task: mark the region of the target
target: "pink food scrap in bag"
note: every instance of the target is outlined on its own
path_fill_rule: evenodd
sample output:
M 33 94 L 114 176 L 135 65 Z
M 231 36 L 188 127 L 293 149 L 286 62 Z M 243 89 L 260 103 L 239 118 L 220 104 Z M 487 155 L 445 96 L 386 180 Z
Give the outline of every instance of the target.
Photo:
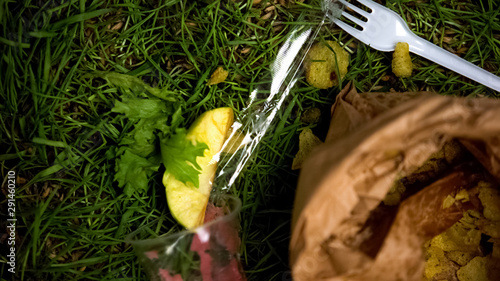
M 159 274 L 158 274 L 161 278 L 162 281 L 183 281 L 183 280 L 180 274 L 173 275 L 175 276 L 170 275 L 169 271 L 164 269 L 159 269 Z
M 223 220 L 209 226 L 209 228 L 202 228 L 194 235 L 190 250 L 197 252 L 200 257 L 200 268 L 203 280 L 208 281 L 216 280 L 221 281 L 241 281 L 246 280 L 243 275 L 237 254 L 240 242 L 237 228 L 229 221 Z M 208 223 L 224 215 L 224 209 L 216 206 L 210 203 L 207 207 L 204 224 Z

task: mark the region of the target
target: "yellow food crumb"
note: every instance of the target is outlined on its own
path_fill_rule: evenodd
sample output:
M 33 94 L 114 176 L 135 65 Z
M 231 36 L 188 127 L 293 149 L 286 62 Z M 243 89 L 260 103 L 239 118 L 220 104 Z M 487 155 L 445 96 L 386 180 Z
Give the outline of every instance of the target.
M 323 143 L 319 138 L 312 133 L 311 129 L 307 128 L 300 133 L 299 138 L 299 150 L 293 160 L 292 167 L 293 170 L 300 169 L 303 163 L 307 157 L 312 151 L 315 147 Z
M 437 247 L 445 251 L 466 251 L 475 252 L 479 247 L 480 242 L 481 238 L 481 232 L 476 229 L 467 229 L 462 227 L 464 226 L 458 223 L 439 235 L 434 237 L 431 242 L 431 246 Z
M 474 228 L 478 225 L 477 224 L 483 217 L 480 212 L 479 212 L 475 210 L 467 210 L 467 211 L 463 213 L 463 217 L 460 219 L 459 223 L 465 228 Z
M 480 187 L 479 198 L 484 208 L 483 213 L 484 217 L 490 220 L 496 221 L 500 221 L 500 191 L 489 184 L 485 182 L 480 182 L 479 185 Z
M 469 194 L 466 189 L 463 189 L 459 191 L 455 197 L 455 200 L 463 202 L 468 202 L 470 200 L 469 195 Z
M 500 280 L 500 219 L 500 190 L 490 182 L 481 181 L 469 192 L 464 188 L 454 195 L 450 194 L 443 202 L 443 208 L 460 201 L 465 202 L 472 200 L 470 194 L 477 194 L 483 207 L 482 213 L 477 210 L 468 210 L 463 213 L 463 217 L 447 230 L 433 238 L 425 244 L 426 254 L 426 261 L 424 269 L 424 277 L 425 281 L 450 280 L 469 281 L 487 281 Z
M 314 87 L 321 89 L 326 89 L 338 85 L 338 81 L 343 79 L 347 72 L 347 68 L 349 63 L 349 55 L 337 42 L 331 41 L 326 41 L 326 44 L 321 42 L 314 44 L 309 51 L 306 57 L 305 65 L 306 69 L 306 80 Z
M 489 281 L 492 280 L 488 278 L 488 267 L 487 269 L 488 257 L 479 257 L 479 256 L 472 259 L 469 263 L 457 270 L 457 274 L 458 280 L 463 281 Z
M 446 258 L 445 253 L 443 250 L 437 247 L 432 247 L 427 248 L 427 256 L 424 271 L 424 275 L 427 280 L 433 279 L 437 276 L 444 276 L 452 274 L 452 270 L 450 267 L 450 261 Z
M 458 251 L 450 251 L 446 253 L 446 257 L 450 260 L 462 266 L 466 265 L 466 264 L 476 256 L 475 253 L 470 252 Z
M 398 42 L 396 45 L 395 50 L 393 54 L 392 69 L 394 74 L 398 77 L 410 77 L 412 73 L 413 66 L 409 52 L 409 47 L 408 43 L 402 42 Z
M 223 82 L 224 82 L 228 75 L 228 71 L 224 70 L 224 68 L 220 66 L 212 73 L 212 74 L 210 78 L 207 83 L 208 86 L 217 84 Z
M 453 196 L 448 195 L 443 201 L 442 208 L 445 209 L 451 207 L 455 202 L 455 198 L 451 197 Z

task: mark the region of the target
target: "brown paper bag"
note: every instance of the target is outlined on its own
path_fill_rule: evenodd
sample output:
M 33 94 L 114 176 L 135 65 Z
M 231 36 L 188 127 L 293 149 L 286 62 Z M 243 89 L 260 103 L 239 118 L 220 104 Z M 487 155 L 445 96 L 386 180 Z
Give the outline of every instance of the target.
M 307 280 L 422 280 L 424 265 L 423 242 L 443 231 L 459 219 L 463 211 L 451 208 L 444 212 L 439 209 L 453 182 L 462 183 L 471 175 L 466 169 L 459 170 L 406 200 L 399 206 L 376 209 L 384 198 L 398 176 L 411 174 L 433 153 L 442 148 L 444 143 L 453 139 L 459 139 L 464 145 L 496 179 L 500 180 L 500 101 L 485 98 L 473 99 L 441 96 L 426 92 L 408 93 L 370 93 L 358 94 L 350 83 L 340 93 L 332 109 L 332 119 L 330 129 L 325 143 L 314 150 L 303 165 L 299 179 L 292 219 L 292 236 L 290 246 L 290 259 L 294 281 Z M 375 217 L 371 228 L 362 229 Z M 372 217 L 374 210 L 382 213 Z

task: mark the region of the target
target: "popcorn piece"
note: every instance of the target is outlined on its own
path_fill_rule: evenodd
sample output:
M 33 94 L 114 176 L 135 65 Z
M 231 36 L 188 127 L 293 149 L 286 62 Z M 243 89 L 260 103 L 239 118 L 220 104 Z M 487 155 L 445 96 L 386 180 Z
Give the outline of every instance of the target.
M 398 77 L 410 77 L 412 73 L 413 66 L 409 52 L 409 47 L 408 43 L 402 42 L 398 42 L 396 46 L 393 54 L 392 69 L 394 74 Z
M 219 83 L 224 82 L 228 75 L 228 71 L 224 70 L 224 68 L 220 66 L 212 73 L 212 74 L 209 80 L 208 79 L 207 86 L 209 86 L 214 85 Z
M 315 147 L 323 143 L 319 138 L 312 133 L 311 129 L 307 128 L 302 131 L 299 136 L 299 150 L 293 160 L 292 166 L 292 170 L 300 169 L 303 163 L 307 157 Z
M 314 44 L 309 51 L 306 57 L 305 65 L 306 69 L 306 80 L 314 87 L 321 89 L 326 89 L 338 85 L 339 77 L 341 81 L 346 74 L 349 61 L 349 55 L 337 42 L 331 41 L 326 41 L 326 44 L 321 42 Z

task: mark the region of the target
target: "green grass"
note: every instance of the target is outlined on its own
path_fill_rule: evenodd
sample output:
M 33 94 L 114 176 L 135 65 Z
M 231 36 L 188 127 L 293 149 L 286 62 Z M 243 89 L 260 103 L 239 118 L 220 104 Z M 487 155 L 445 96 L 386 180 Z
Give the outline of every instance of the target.
M 232 106 L 238 115 L 244 107 L 251 91 L 269 82 L 269 68 L 290 31 L 301 24 L 313 25 L 317 22 L 318 0 L 281 6 L 279 1 L 269 19 L 265 19 L 266 0 L 252 7 L 252 1 L 111 0 L 77 1 L 16 1 L 0 0 L 0 160 L 2 179 L 10 169 L 18 174 L 16 201 L 17 229 L 17 272 L 15 277 L 9 274 L 3 255 L 0 265 L 4 280 L 147 280 L 132 250 L 124 241 L 126 235 L 146 224 L 157 234 L 174 233 L 180 230 L 168 211 L 159 171 L 151 181 L 148 193 L 127 198 L 113 181 L 115 152 L 119 142 L 131 125 L 111 111 L 119 89 L 92 75 L 97 71 L 114 71 L 138 76 L 152 86 L 171 89 L 188 103 L 183 126 L 187 126 L 203 111 L 222 106 Z M 236 183 L 232 192 L 241 198 L 243 205 L 241 215 L 242 260 L 249 280 L 289 280 L 288 251 L 291 212 L 298 173 L 289 169 L 298 145 L 298 135 L 303 128 L 310 127 L 320 136 L 325 136 L 330 107 L 341 87 L 319 90 L 312 88 L 301 77 L 278 115 L 277 127 L 266 135 L 251 162 Z M 500 6 L 496 0 L 438 0 L 404 1 L 383 1 L 390 8 L 403 15 L 415 33 L 500 76 Z M 498 93 L 417 56 L 411 56 L 416 69 L 411 78 L 398 79 L 390 72 L 391 54 L 378 52 L 360 43 L 336 27 L 327 26 L 322 29 L 317 40 L 338 40 L 351 55 L 349 71 L 343 83 L 353 80 L 358 91 L 401 91 L 430 90 L 446 95 L 477 97 L 499 97 Z M 231 72 L 226 82 L 214 87 L 205 87 L 205 80 L 219 64 Z M 321 108 L 324 117 L 318 124 L 305 124 L 300 121 L 301 112 L 312 107 Z M 5 193 L 1 193 L 0 209 L 3 216 L 7 211 Z M 304 13 L 313 15 L 306 20 L 297 20 Z M 6 232 L 3 219 L 0 232 Z

